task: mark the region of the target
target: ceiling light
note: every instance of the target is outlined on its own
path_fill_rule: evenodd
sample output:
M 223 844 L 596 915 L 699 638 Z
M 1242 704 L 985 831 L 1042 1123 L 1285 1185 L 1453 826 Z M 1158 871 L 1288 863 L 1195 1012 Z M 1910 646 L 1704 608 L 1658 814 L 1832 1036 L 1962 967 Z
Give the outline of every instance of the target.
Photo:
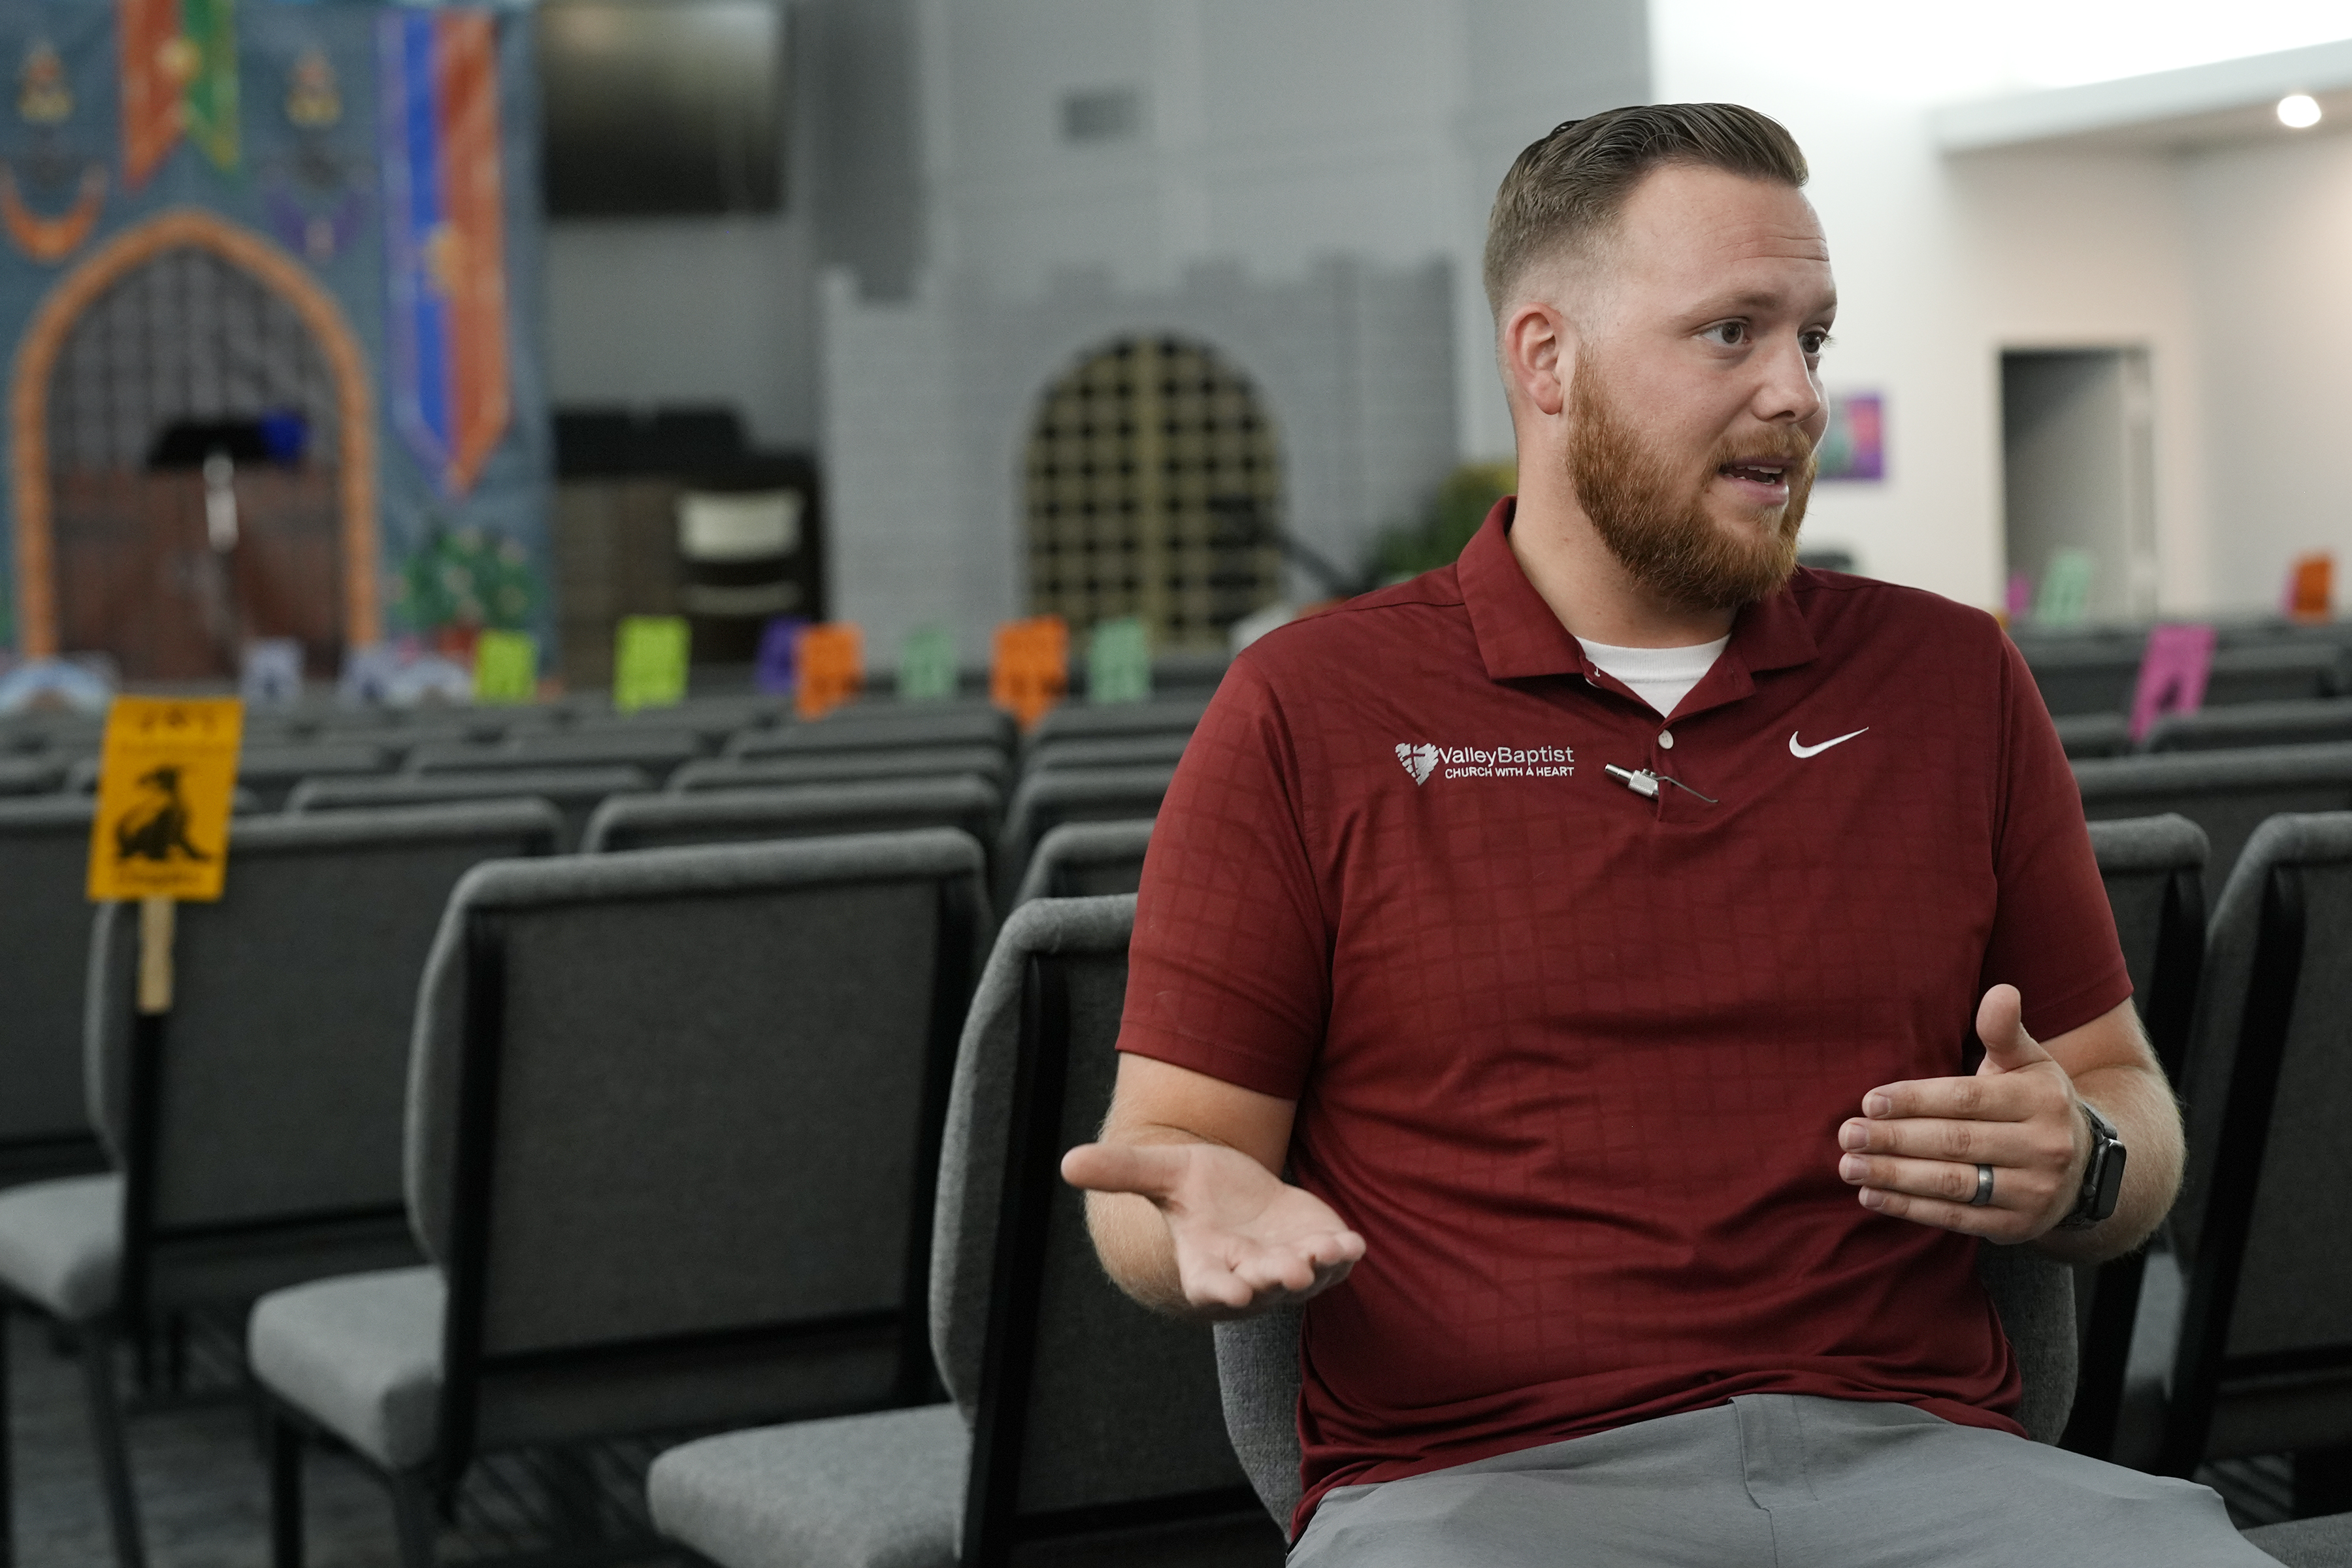
M 2307 94 L 2296 93 L 2281 98 L 2276 107 L 2277 117 L 2283 125 L 2292 129 L 2305 129 L 2315 124 L 2322 119 L 2322 110 L 2314 98 Z

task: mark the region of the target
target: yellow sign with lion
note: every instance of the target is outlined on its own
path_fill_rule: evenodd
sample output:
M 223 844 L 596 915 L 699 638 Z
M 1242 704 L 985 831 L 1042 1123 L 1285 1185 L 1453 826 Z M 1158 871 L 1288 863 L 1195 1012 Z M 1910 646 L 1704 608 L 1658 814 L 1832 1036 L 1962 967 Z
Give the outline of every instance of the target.
M 88 892 L 92 900 L 121 900 L 163 898 L 184 901 L 215 901 L 223 894 L 228 829 L 241 736 L 242 703 L 235 699 L 117 698 L 110 706 L 105 734 L 89 865 Z

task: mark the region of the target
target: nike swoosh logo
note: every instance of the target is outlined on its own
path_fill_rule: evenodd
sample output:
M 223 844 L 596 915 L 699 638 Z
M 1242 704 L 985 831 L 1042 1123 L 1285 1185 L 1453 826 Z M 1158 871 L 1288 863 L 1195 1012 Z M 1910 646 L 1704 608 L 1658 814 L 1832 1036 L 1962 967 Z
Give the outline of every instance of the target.
M 1866 732 L 1868 727 L 1810 746 L 1800 744 L 1797 731 L 1792 731 L 1789 743 L 1790 752 L 1795 758 L 1807 759 Z

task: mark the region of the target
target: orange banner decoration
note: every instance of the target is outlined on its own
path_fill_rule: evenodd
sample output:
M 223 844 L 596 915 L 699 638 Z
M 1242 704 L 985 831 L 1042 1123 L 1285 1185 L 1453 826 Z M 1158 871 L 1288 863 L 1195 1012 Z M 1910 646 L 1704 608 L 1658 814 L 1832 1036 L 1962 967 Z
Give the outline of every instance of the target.
M 1055 614 L 1003 623 L 993 635 L 991 679 L 991 701 L 1013 715 L 1025 731 L 1067 695 L 1069 635 L 1066 621 Z
M 182 37 L 180 0 L 118 0 L 122 149 L 126 186 L 135 190 L 144 184 L 177 142 L 184 124 L 183 88 L 193 72 L 192 48 Z
M 795 712 L 801 720 L 817 719 L 857 697 L 864 685 L 862 630 L 856 623 L 832 622 L 804 627 L 795 637 Z
M 99 220 L 106 196 L 108 177 L 104 169 L 95 164 L 85 170 L 75 203 L 65 214 L 53 217 L 37 214 L 24 203 L 12 169 L 0 162 L 0 219 L 14 245 L 34 260 L 53 264 L 73 252 L 89 237 Z

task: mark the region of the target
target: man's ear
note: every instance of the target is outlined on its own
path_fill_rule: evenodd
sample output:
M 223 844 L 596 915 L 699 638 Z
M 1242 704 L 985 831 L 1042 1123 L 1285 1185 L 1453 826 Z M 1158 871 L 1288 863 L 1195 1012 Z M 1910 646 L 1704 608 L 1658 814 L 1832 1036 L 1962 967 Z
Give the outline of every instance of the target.
M 1506 384 L 1514 404 L 1548 416 L 1558 416 L 1564 408 L 1578 345 L 1572 329 L 1563 312 L 1550 303 L 1530 300 L 1517 305 L 1505 318 L 1498 334 L 1499 356 Z

